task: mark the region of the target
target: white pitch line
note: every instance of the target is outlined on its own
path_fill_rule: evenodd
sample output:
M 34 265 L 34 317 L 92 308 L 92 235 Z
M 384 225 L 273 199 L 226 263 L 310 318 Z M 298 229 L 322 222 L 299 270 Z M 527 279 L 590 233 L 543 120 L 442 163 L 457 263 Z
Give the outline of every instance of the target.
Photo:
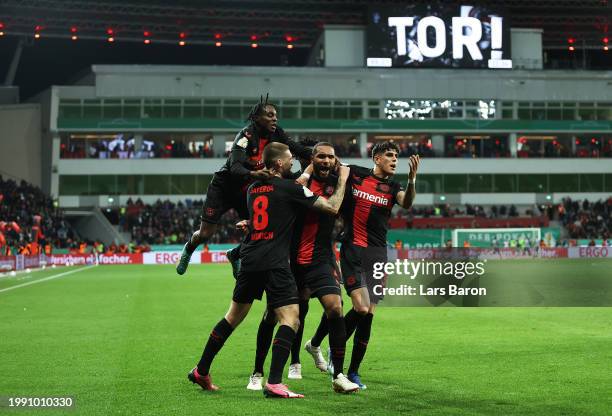
M 91 265 L 75 270 L 73 270 L 50 276 L 37 280 L 21 284 L 2 289 L 0 289 L 0 293 L 9 291 L 15 289 L 31 285 L 46 281 L 51 280 L 71 274 L 79 272 L 97 266 L 95 265 Z

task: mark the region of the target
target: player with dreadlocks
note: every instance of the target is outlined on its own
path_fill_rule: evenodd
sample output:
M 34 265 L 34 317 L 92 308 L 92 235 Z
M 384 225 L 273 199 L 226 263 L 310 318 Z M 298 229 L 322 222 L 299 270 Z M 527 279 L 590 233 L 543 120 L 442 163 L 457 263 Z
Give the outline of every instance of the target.
M 268 143 L 279 142 L 288 145 L 291 152 L 299 157 L 310 158 L 310 150 L 289 138 L 282 128 L 278 126 L 277 110 L 276 106 L 268 101 L 268 94 L 265 98 L 261 97 L 259 102 L 252 109 L 247 118 L 248 124 L 236 136 L 232 146 L 230 155 L 221 169 L 215 173 L 207 191 L 199 230 L 194 232 L 184 247 L 176 271 L 180 276 L 186 272 L 192 254 L 199 245 L 206 242 L 215 232 L 221 216 L 230 209 L 235 208 L 241 219 L 248 219 L 248 212 L 246 204 L 246 189 L 255 180 L 266 179 L 270 178 L 270 173 L 265 169 L 262 157 L 264 148 Z M 233 253 L 235 258 L 239 258 L 236 248 Z

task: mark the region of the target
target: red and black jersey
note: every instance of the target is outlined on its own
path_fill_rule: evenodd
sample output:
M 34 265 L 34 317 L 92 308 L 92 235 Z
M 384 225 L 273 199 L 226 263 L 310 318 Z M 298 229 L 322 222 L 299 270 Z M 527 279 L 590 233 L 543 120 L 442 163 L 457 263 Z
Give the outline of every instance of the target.
M 332 249 L 332 234 L 336 217 L 313 210 L 305 210 L 297 219 L 293 237 L 292 248 L 292 255 L 291 260 L 300 265 L 309 265 L 333 261 L 334 256 Z M 338 180 L 337 176 L 331 175 L 326 178 L 320 178 L 314 175 L 309 180 L 307 187 L 316 195 L 328 198 L 334 193 Z
M 267 181 L 256 181 L 247 189 L 247 204 L 250 221 L 250 229 L 249 240 L 241 246 L 241 269 L 246 272 L 288 268 L 290 249 L 296 217 L 300 211 L 300 207 L 310 208 L 318 197 L 305 187 L 295 183 L 291 180 L 275 177 Z
M 273 133 L 268 132 L 264 132 L 257 128 L 255 124 L 251 123 L 240 131 L 236 136 L 233 143 L 230 154 L 226 162 L 219 171 L 214 174 L 220 178 L 229 179 L 232 184 L 231 189 L 240 188 L 244 192 L 250 181 L 250 171 L 263 169 L 263 149 L 268 143 L 275 142 L 279 142 L 288 145 L 292 153 L 301 157 L 310 158 L 311 150 L 290 139 L 281 127 L 277 127 Z
M 344 241 L 363 247 L 386 247 L 386 238 L 389 219 L 393 206 L 397 201 L 397 195 L 402 189 L 400 184 L 390 179 L 384 179 L 374 176 L 371 169 L 351 165 L 349 177 L 347 181 L 346 193 L 341 211 L 344 221 Z

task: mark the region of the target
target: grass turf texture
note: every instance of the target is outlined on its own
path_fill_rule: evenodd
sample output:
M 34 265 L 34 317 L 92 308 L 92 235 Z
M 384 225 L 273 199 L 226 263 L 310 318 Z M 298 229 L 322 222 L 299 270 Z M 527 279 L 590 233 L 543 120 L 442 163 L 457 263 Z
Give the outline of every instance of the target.
M 188 382 L 185 376 L 198 360 L 211 328 L 226 312 L 233 286 L 230 265 L 192 265 L 184 278 L 175 275 L 173 266 L 101 266 L 0 294 L 0 396 L 74 396 L 78 415 L 99 414 L 261 414 L 381 414 L 480 415 L 484 414 L 543 415 L 609 414 L 612 404 L 609 388 L 612 336 L 612 308 L 379 308 L 373 323 L 373 334 L 361 372 L 369 389 L 347 397 L 332 392 L 329 377 L 315 369 L 308 355 L 302 354 L 304 380 L 287 383 L 307 398 L 300 400 L 265 400 L 261 393 L 245 390 L 253 364 L 256 330 L 264 305 L 258 301 L 245 321 L 231 337 L 213 365 L 211 375 L 222 391 L 211 394 Z M 2 288 L 70 270 L 60 268 L 31 274 L 27 279 L 2 277 Z M 313 333 L 322 311 L 314 300 L 306 323 L 305 340 Z M 553 260 L 578 273 L 595 261 Z M 526 261 L 524 268 L 546 266 Z M 44 414 L 60 414 L 58 410 L 46 410 Z M 18 414 L 40 414 L 39 409 Z M 352 341 L 347 349 L 348 366 Z

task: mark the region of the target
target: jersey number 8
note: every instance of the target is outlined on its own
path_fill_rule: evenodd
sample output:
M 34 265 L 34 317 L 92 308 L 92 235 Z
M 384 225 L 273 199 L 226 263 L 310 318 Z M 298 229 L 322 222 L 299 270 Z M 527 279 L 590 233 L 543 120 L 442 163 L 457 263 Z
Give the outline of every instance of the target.
M 256 197 L 253 203 L 253 228 L 258 231 L 262 230 L 266 228 L 268 224 L 268 215 L 267 211 L 268 203 L 268 197 L 264 195 Z

